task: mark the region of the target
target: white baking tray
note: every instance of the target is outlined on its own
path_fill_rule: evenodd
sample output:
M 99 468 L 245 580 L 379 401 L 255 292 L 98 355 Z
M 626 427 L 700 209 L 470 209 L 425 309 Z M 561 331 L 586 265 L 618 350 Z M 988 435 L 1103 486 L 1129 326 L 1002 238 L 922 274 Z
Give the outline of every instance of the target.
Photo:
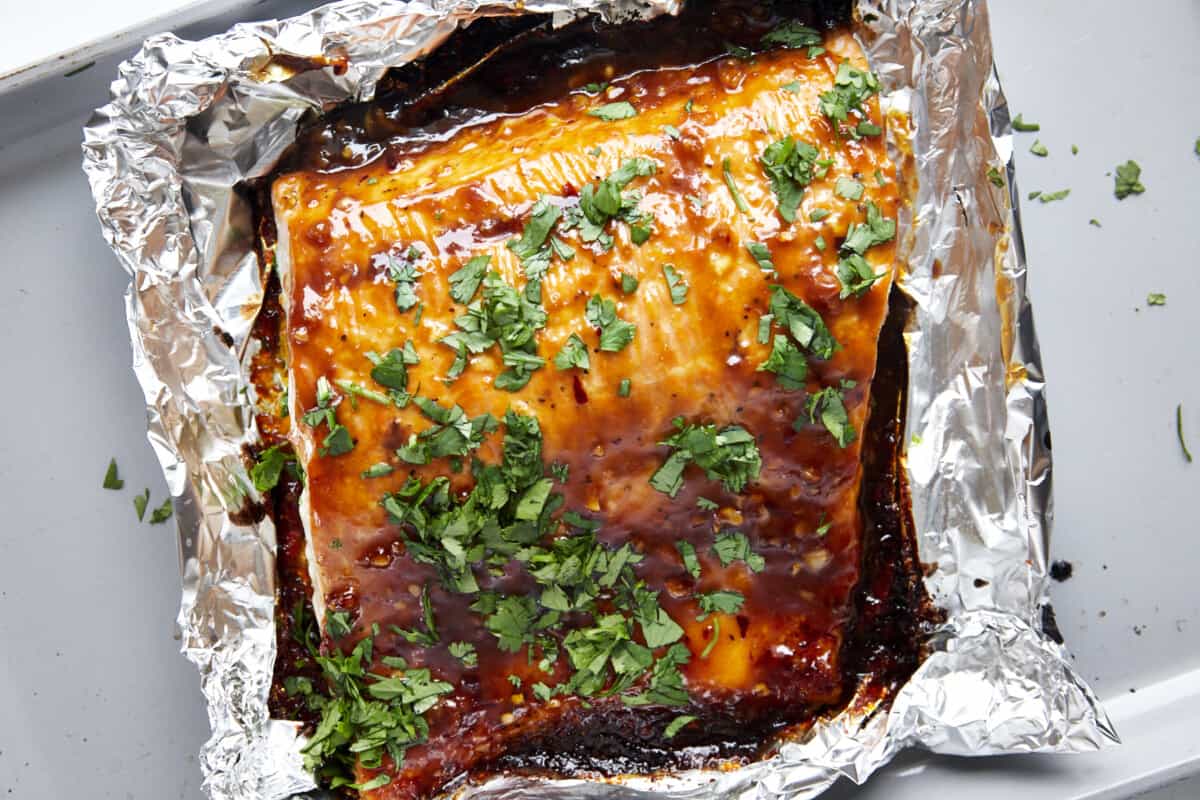
M 1013 109 L 1041 123 L 1050 159 L 1027 156 L 1033 134 L 1017 138 L 1022 190 L 1073 188 L 1065 202 L 1023 206 L 1030 281 L 1048 379 L 1057 485 L 1053 556 L 1073 562 L 1075 576 L 1053 589 L 1059 624 L 1082 672 L 1100 692 L 1125 744 L 1095 755 L 954 759 L 907 753 L 861 788 L 841 784 L 829 800 L 908 800 L 963 797 L 973 800 L 1097 800 L 1147 795 L 1158 800 L 1200 798 L 1200 462 L 1185 466 L 1175 439 L 1174 404 L 1184 401 L 1194 449 L 1200 456 L 1200 359 L 1195 342 L 1200 310 L 1200 223 L 1200 160 L 1191 150 L 1200 131 L 1200 93 L 1187 79 L 1200 73 L 1200 7 L 1191 0 L 1158 0 L 1134 20 L 1123 0 L 1045 4 L 992 0 L 997 58 Z M 166 492 L 144 435 L 143 402 L 132 373 L 121 297 L 126 279 L 99 234 L 79 156 L 80 128 L 136 40 L 131 33 L 86 45 L 0 83 L 0 338 L 0 374 L 5 378 L 0 410 L 0 756 L 0 797 L 43 799 L 67 797 L 200 800 L 197 752 L 208 732 L 197 677 L 171 640 L 179 587 L 173 530 L 136 523 L 131 495 L 149 485 L 156 505 Z M 275 1 L 221 10 L 178 31 L 190 39 L 224 29 L 238 20 L 298 14 L 305 4 Z M 1106 171 L 1130 157 L 1142 163 L 1147 194 L 1117 203 Z M 100 489 L 104 467 L 115 454 L 127 483 L 122 493 Z M 1146 308 L 1149 290 L 1168 294 L 1165 308 Z M 194 5 L 162 27 L 196 20 Z M 96 65 L 69 78 L 61 73 L 92 60 Z

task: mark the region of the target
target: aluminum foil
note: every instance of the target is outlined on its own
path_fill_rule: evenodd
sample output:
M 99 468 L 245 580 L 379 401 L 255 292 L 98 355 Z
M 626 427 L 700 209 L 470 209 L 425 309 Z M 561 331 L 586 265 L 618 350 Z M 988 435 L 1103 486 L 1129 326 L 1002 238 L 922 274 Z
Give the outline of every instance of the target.
M 860 782 L 907 746 L 960 755 L 1095 749 L 1118 740 L 1095 697 L 1042 626 L 1052 503 L 1045 386 L 1028 297 L 1007 106 L 993 65 L 985 0 L 858 0 L 857 33 L 881 81 L 891 119 L 909 119 L 888 133 L 898 162 L 910 164 L 916 193 L 900 221 L 902 269 L 898 284 L 917 306 L 906 336 L 910 365 L 907 468 L 921 559 L 932 566 L 926 589 L 946 615 L 926 659 L 886 710 L 836 715 L 764 761 L 725 774 L 700 771 L 613 784 L 503 777 L 458 791 L 477 798 L 806 798 L 819 794 L 841 775 Z M 199 668 L 213 732 L 200 757 L 205 789 L 214 800 L 281 800 L 313 789 L 298 752 L 302 744 L 295 724 L 268 719 L 267 700 L 274 658 L 275 531 L 269 519 L 247 524 L 239 511 L 256 496 L 240 454 L 257 439 L 245 363 L 254 344 L 247 337 L 264 292 L 252 247 L 250 210 L 232 189 L 238 182 L 268 173 L 306 111 L 369 98 L 387 68 L 408 62 L 438 46 L 457 27 L 483 15 L 551 12 L 558 24 L 588 13 L 614 19 L 674 12 L 679 0 L 346 0 L 289 20 L 251 24 L 196 43 L 160 34 L 120 68 L 110 103 L 97 111 L 84 130 L 84 163 L 105 237 L 132 279 L 125 301 L 136 371 L 148 408 L 149 436 L 173 494 L 180 535 L 183 651 Z M 279 53 L 337 65 L 300 72 L 277 68 Z M 988 180 L 990 165 L 1005 171 L 1003 188 Z

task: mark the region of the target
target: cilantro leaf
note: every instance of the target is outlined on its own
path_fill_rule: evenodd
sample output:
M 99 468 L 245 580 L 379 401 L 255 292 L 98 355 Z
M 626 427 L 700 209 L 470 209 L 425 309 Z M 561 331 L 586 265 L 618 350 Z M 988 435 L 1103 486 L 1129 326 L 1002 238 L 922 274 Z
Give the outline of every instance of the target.
M 1002 173 L 999 168 L 993 165 L 988 168 L 987 173 L 987 177 L 992 184 L 999 188 L 1003 188 L 1005 185 L 1005 180 Z
M 522 235 L 519 239 L 509 240 L 506 245 L 522 263 L 526 276 L 535 280 L 543 276 L 549 266 L 551 249 L 546 243 L 554 226 L 562 216 L 562 209 L 550 202 L 543 195 L 533 206 L 529 221 L 525 224 Z M 482 269 L 489 262 L 484 262 L 478 269 L 482 274 Z M 474 295 L 473 289 L 467 298 Z M 466 294 L 465 288 L 460 294 Z
M 688 293 L 689 286 L 683 275 L 671 264 L 664 264 L 662 267 L 663 275 L 668 287 L 671 300 L 674 305 L 681 305 L 686 301 Z
M 771 188 L 776 197 L 779 215 L 788 222 L 793 222 L 805 188 L 811 183 L 815 175 L 814 168 L 819 157 L 819 151 L 812 145 L 788 136 L 769 145 L 760 156 L 760 165 L 764 173 L 768 177 Z
M 491 260 L 491 256 L 486 254 L 471 258 L 464 266 L 450 275 L 449 280 L 451 286 L 450 295 L 457 303 L 468 304 L 477 292 Z M 525 240 L 529 235 L 529 229 L 532 225 L 532 221 L 526 228 L 526 232 L 521 241 Z
M 1023 119 L 1021 114 L 1018 114 L 1011 122 L 1013 129 L 1019 132 L 1036 132 L 1040 131 L 1040 125 L 1036 123 L 1026 123 Z
M 124 480 L 120 479 L 118 475 L 118 468 L 114 457 L 112 458 L 106 470 L 102 485 L 102 488 L 112 490 L 119 490 L 123 488 L 124 484 Z
M 691 425 L 678 418 L 675 422 L 678 431 L 659 444 L 674 449 L 667 459 L 650 478 L 651 487 L 674 498 L 682 486 L 684 469 L 691 462 L 703 468 L 710 479 L 719 480 L 728 491 L 735 493 L 741 492 L 748 482 L 757 478 L 761 469 L 761 457 L 754 437 L 740 426 L 729 426 L 718 431 L 715 425 Z
M 385 462 L 378 462 L 370 466 L 360 474 L 363 479 L 370 479 L 384 477 L 393 473 L 396 468 Z
M 820 108 L 823 114 L 840 129 L 841 124 L 847 122 L 850 112 L 854 111 L 865 115 L 864 103 L 873 95 L 879 91 L 880 86 L 877 78 L 874 74 L 853 68 L 847 62 L 841 62 L 836 76 L 833 89 L 820 95 Z
M 776 334 L 773 339 L 771 352 L 767 359 L 758 366 L 757 371 L 768 371 L 776 374 L 779 385 L 790 391 L 804 390 L 806 384 L 807 370 L 807 362 L 804 355 L 791 340 L 784 336 Z
M 740 611 L 744 602 L 744 597 L 740 592 L 729 590 L 720 590 L 711 592 L 701 593 L 695 596 L 702 614 L 701 620 L 714 613 L 735 614 Z
M 277 485 L 286 462 L 295 460 L 291 453 L 285 451 L 285 445 L 281 444 L 270 447 L 259 454 L 249 473 L 253 484 L 260 493 L 265 493 Z
M 746 249 L 761 269 L 766 272 L 775 273 L 775 267 L 773 263 L 770 251 L 766 245 L 758 242 L 750 242 L 746 244 Z
M 675 545 L 681 557 L 685 569 L 693 578 L 698 579 L 701 574 L 701 565 L 696 553 L 694 546 L 689 542 L 685 540 L 677 540 Z
M 637 278 L 627 273 L 622 272 L 620 282 L 622 292 L 626 294 L 631 294 L 636 291 L 639 285 L 639 282 Z
M 690 715 L 679 715 L 672 720 L 666 727 L 663 732 L 663 739 L 669 740 L 679 733 L 682 728 L 695 721 L 697 717 Z
M 399 311 L 406 312 L 418 304 L 419 300 L 415 292 L 415 285 L 419 277 L 416 268 L 416 260 L 422 257 L 422 253 L 417 247 L 411 246 L 402 258 L 389 251 L 386 256 L 388 265 L 387 270 L 389 279 L 395 284 L 395 301 Z
M 585 314 L 587 323 L 600 331 L 599 349 L 608 352 L 619 352 L 631 343 L 636 332 L 636 325 L 617 317 L 615 302 L 594 294 L 586 305 Z
M 588 349 L 583 340 L 575 333 L 571 333 L 568 339 L 554 359 L 555 366 L 560 370 L 567 370 L 577 368 L 587 371 L 590 367 Z
M 137 517 L 139 522 L 144 520 L 145 512 L 149 502 L 150 492 L 147 487 L 142 494 L 135 495 L 133 498 L 133 503 Z
M 840 346 L 833 337 L 820 315 L 803 301 L 782 286 L 771 286 L 772 292 L 770 303 L 770 310 L 774 323 L 779 325 L 789 332 L 795 342 L 817 359 L 828 360 Z
M 752 550 L 747 535 L 738 531 L 732 530 L 717 534 L 712 549 L 724 567 L 728 567 L 733 561 L 743 561 L 752 572 L 761 572 L 765 567 L 765 559 L 759 554 Z
M 149 520 L 150 524 L 160 524 L 164 523 L 172 517 L 173 511 L 172 499 L 169 495 L 160 506 L 152 510 Z
M 846 238 L 841 247 L 842 251 L 862 255 L 871 247 L 891 241 L 895 237 L 896 229 L 895 221 L 884 218 L 879 208 L 871 201 L 866 202 L 866 222 L 862 224 L 852 224 L 848 230 Z
M 475 645 L 469 642 L 463 641 L 456 641 L 449 644 L 448 649 L 450 655 L 460 660 L 465 667 L 472 668 L 478 666 L 478 657 Z
M 885 273 L 875 273 L 873 267 L 861 256 L 855 253 L 851 253 L 842 257 L 839 261 L 836 272 L 842 287 L 839 297 L 843 299 L 852 296 L 858 297 L 866 293 Z
M 799 49 L 822 45 L 822 37 L 819 31 L 793 20 L 789 20 L 781 24 L 761 38 L 761 43 L 766 46 L 778 46 L 790 49 Z
M 1066 198 L 1070 194 L 1071 190 L 1069 188 L 1053 192 L 1040 192 L 1037 199 L 1043 204 L 1058 201 Z
M 864 188 L 862 183 L 854 179 L 842 176 L 838 178 L 835 184 L 835 193 L 847 200 L 854 201 L 860 200 L 863 196 Z
M 834 387 L 826 387 L 809 397 L 807 408 L 809 419 L 812 423 L 820 422 L 833 437 L 839 446 L 844 448 L 856 439 L 856 432 L 849 420 L 841 391 Z M 793 427 L 797 430 L 803 429 L 804 421 L 802 417 L 795 421 Z
M 637 115 L 637 111 L 633 105 L 626 101 L 618 101 L 602 105 L 589 111 L 588 114 L 606 121 L 616 121 L 631 118 Z
M 733 199 L 735 206 L 740 213 L 745 214 L 750 214 L 750 209 L 737 186 L 733 177 L 731 169 L 731 158 L 725 157 L 722 162 L 722 169 L 723 179 Z
M 1123 199 L 1133 194 L 1142 194 L 1145 190 L 1144 185 L 1140 182 L 1141 168 L 1136 162 L 1130 160 L 1116 167 L 1114 179 L 1115 183 L 1114 194 L 1117 199 Z

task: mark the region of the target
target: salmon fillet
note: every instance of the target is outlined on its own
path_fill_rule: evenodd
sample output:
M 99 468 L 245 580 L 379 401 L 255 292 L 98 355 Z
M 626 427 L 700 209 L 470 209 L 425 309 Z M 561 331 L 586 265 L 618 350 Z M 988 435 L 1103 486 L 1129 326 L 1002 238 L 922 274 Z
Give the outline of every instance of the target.
M 703 746 L 725 725 L 799 722 L 843 699 L 846 683 L 840 659 L 861 567 L 860 446 L 892 273 L 898 192 L 868 65 L 852 37 L 825 34 L 819 55 L 797 47 L 616 77 L 601 91 L 578 89 L 521 113 L 484 115 L 440 137 L 415 138 L 402 157 L 337 171 L 297 171 L 277 177 L 271 188 L 284 311 L 290 438 L 306 480 L 301 505 L 316 610 L 341 711 L 326 709 L 311 752 L 349 764 L 364 798 L 418 798 L 535 740 L 568 739 L 610 724 L 633 748 Z

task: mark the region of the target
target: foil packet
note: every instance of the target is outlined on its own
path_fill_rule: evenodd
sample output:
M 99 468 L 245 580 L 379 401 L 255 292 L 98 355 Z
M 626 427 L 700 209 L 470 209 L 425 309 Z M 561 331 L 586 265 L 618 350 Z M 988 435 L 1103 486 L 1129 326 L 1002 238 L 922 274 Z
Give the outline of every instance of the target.
M 946 617 L 932 637 L 929 654 L 885 710 L 841 712 L 763 760 L 729 772 L 698 770 L 610 783 L 505 776 L 449 791 L 471 798 L 804 798 L 817 796 L 841 776 L 860 783 L 906 746 L 959 755 L 1092 750 L 1119 741 L 1096 698 L 1072 667 L 1052 625 L 1043 627 L 1052 500 L 1045 384 L 1029 302 L 1007 106 L 993 63 L 986 0 L 857 0 L 855 31 L 883 85 L 884 111 L 909 123 L 888 142 L 912 169 L 915 194 L 900 219 L 899 287 L 916 306 L 905 334 L 909 365 L 906 468 L 920 559 L 929 566 L 925 590 Z M 305 113 L 371 97 L 383 73 L 432 51 L 459 27 L 487 15 L 550 14 L 557 25 L 591 13 L 612 21 L 677 12 L 680 0 L 345 0 L 292 19 L 246 24 L 198 43 L 160 34 L 120 67 L 109 104 L 97 110 L 84 129 L 83 157 L 104 235 L 132 280 L 125 299 L 135 370 L 147 403 L 149 439 L 164 470 L 178 519 L 183 595 L 179 618 L 184 652 L 199 668 L 213 734 L 200 755 L 206 792 L 215 800 L 273 800 L 301 796 L 316 787 L 302 766 L 298 725 L 269 718 L 267 702 L 274 660 L 275 530 L 269 518 L 251 522 L 242 511 L 257 500 L 242 455 L 258 439 L 245 364 L 255 349 L 249 332 L 265 294 L 252 238 L 251 209 L 234 186 L 269 173 Z

